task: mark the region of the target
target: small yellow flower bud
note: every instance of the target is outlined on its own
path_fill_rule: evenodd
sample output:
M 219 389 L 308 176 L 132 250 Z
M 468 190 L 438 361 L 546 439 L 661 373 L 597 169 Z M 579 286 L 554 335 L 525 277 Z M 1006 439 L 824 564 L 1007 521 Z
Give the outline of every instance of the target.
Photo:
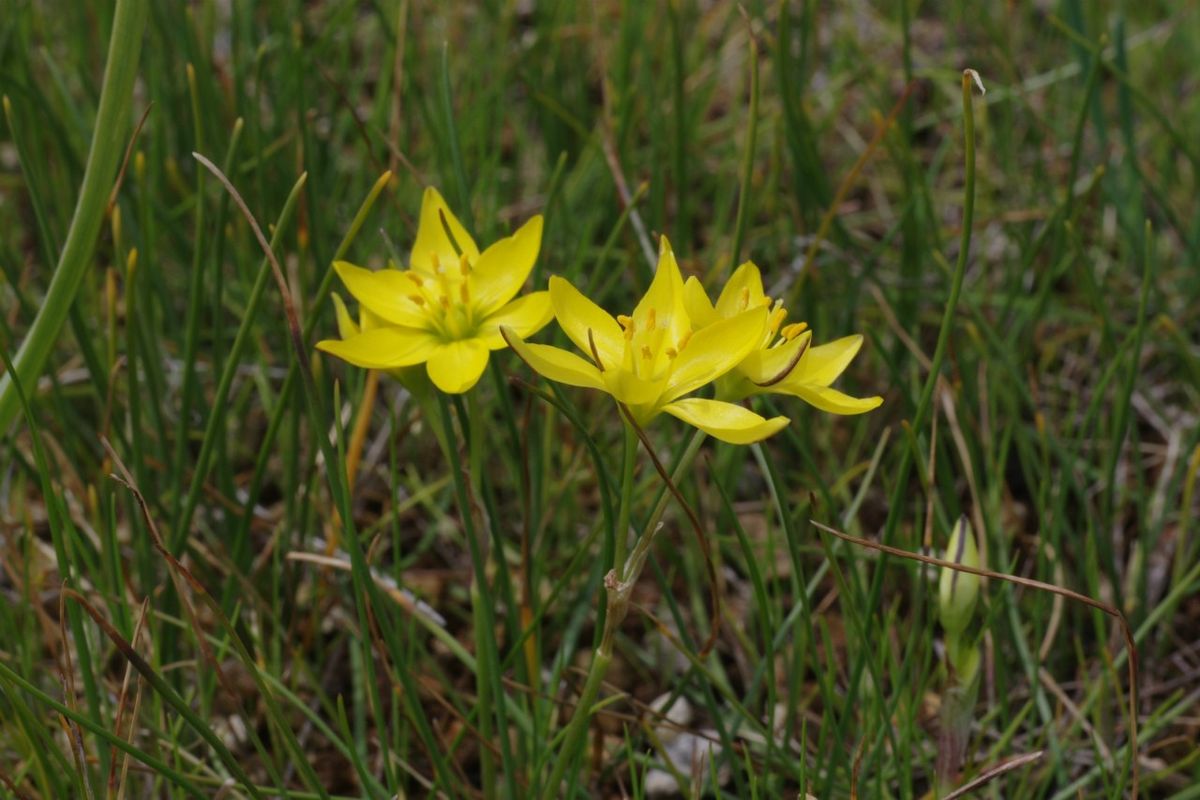
M 978 575 L 947 568 L 943 568 L 939 583 L 939 615 L 943 627 L 949 635 L 956 636 L 964 631 L 969 623 L 977 601 L 980 582 Z M 971 526 L 965 517 L 960 517 L 954 528 L 946 551 L 945 560 L 974 568 L 980 568 L 979 556 Z

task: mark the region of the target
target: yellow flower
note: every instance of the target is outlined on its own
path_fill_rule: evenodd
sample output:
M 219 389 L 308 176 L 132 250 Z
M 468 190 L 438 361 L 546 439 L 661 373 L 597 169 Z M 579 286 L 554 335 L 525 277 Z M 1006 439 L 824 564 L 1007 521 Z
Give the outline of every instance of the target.
M 432 382 L 445 393 L 462 393 L 474 386 L 488 362 L 489 352 L 506 346 L 499 329 L 502 324 L 523 336 L 533 335 L 553 316 L 548 291 L 532 292 L 514 300 L 537 259 L 542 231 L 542 216 L 534 216 L 514 234 L 481 251 L 433 187 L 425 189 L 409 270 L 385 269 L 374 272 L 343 261 L 333 264 L 344 285 L 363 310 L 364 324 L 355 326 L 341 303 L 339 326 L 343 339 L 319 341 L 317 348 L 363 368 L 388 369 L 424 364 Z
M 767 325 L 767 309 L 751 308 L 695 331 L 684 306 L 682 276 L 666 238 L 662 238 L 658 266 L 652 284 L 631 315 L 613 318 L 563 278 L 551 277 L 549 290 L 555 316 L 565 333 L 590 360 L 553 346 L 525 343 L 517 329 L 501 329 L 510 345 L 534 370 L 552 381 L 604 391 L 626 406 L 640 426 L 664 411 L 719 439 L 736 444 L 752 443 L 774 434 L 789 422 L 784 416 L 768 420 L 737 404 L 716 400 L 685 396 L 733 369 L 757 346 Z
M 811 346 L 812 333 L 804 322 L 782 325 L 788 314 L 782 303 L 765 295 L 759 269 L 751 262 L 746 262 L 737 269 L 726 284 L 714 306 L 696 277 L 689 278 L 683 290 L 687 312 L 700 331 L 754 308 L 764 309 L 768 316 L 763 335 L 747 357 L 732 371 L 718 382 L 717 395 L 726 399 L 739 400 L 752 395 L 771 392 L 795 396 L 824 411 L 844 415 L 861 414 L 877 407 L 883 402 L 881 397 L 854 398 L 830 387 L 860 350 L 863 340 L 861 335 L 848 336 L 820 346 Z

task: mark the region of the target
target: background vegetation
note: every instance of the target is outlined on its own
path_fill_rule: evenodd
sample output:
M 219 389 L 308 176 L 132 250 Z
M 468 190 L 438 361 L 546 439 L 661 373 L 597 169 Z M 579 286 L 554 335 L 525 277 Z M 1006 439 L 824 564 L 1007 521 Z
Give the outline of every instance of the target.
M 247 223 L 190 153 L 221 163 L 275 243 L 311 343 L 334 332 L 328 268 L 377 179 L 392 171 L 346 255 L 362 265 L 406 260 L 422 187 L 434 183 L 483 242 L 542 212 L 546 229 L 533 286 L 561 273 L 618 311 L 649 281 L 648 241 L 667 233 L 685 269 L 714 285 L 747 256 L 822 342 L 861 330 L 868 342 L 840 387 L 886 400 L 866 417 L 834 418 L 787 399 L 769 403 L 794 423 L 760 449 L 708 445 L 680 487 L 702 522 L 719 580 L 715 588 L 686 517 L 673 505 L 624 626 L 589 743 L 564 796 L 642 796 L 654 785 L 688 796 L 923 797 L 934 788 L 946 690 L 934 571 L 823 535 L 810 519 L 910 551 L 941 549 L 960 514 L 975 524 L 989 568 L 1053 583 L 1115 605 L 1126 614 L 1140 650 L 1139 759 L 1144 797 L 1200 797 L 1200 572 L 1195 528 L 1200 396 L 1200 16 L 1194 3 L 615 2 L 449 4 L 390 0 L 250 3 L 150 2 L 132 105 L 115 135 L 122 149 L 147 115 L 61 337 L 0 453 L 0 798 L 244 796 L 527 796 L 537 790 L 589 658 L 622 431 L 609 399 L 577 390 L 553 394 L 506 351 L 476 390 L 488 440 L 482 500 L 491 518 L 496 652 L 510 723 L 506 736 L 480 742 L 468 584 L 472 568 L 454 499 L 454 479 L 431 426 L 401 385 L 314 355 L 316 394 L 301 382 L 278 294 Z M 1126 657 L 1120 626 L 1095 608 L 991 579 L 973 619 L 984 661 L 959 786 L 1017 755 L 1043 753 L 976 790 L 985 797 L 1122 797 L 1131 792 Z M 114 4 L 0 0 L 0 268 L 0 349 L 11 358 L 40 307 L 75 207 L 93 129 Z M 964 167 L 960 73 L 977 68 L 989 91 L 976 101 L 978 168 L 973 242 L 931 413 L 912 424 L 948 298 L 961 229 Z M 643 454 L 633 518 L 645 519 L 661 484 Z M 670 419 L 648 432 L 669 467 L 687 435 Z M 354 462 L 348 496 L 319 444 L 325 437 Z M 699 659 L 716 591 L 723 619 L 714 652 Z M 480 751 L 492 752 L 504 781 L 481 788 Z M 343 547 L 362 547 L 380 587 L 368 598 L 364 567 Z M 155 547 L 150 521 L 197 584 Z

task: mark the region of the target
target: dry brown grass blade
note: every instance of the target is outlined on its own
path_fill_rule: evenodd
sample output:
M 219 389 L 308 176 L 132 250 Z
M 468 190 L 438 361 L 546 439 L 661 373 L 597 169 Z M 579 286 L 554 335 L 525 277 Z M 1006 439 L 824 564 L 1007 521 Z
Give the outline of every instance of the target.
M 910 81 L 886 117 L 876 126 L 876 130 L 868 144 L 854 164 L 844 177 L 820 222 L 818 229 L 809 246 L 802 266 L 792 291 L 794 298 L 812 270 L 817 251 L 827 235 L 839 208 L 864 167 L 876 151 L 907 102 L 916 85 L 916 81 Z
M 126 669 L 118 699 L 113 725 L 113 733 L 119 737 L 124 717 L 129 686 L 133 678 L 133 665 L 127 664 Z M 128 756 L 119 756 L 115 745 L 110 745 L 110 766 L 107 781 L 107 797 L 117 797 L 117 765 L 119 759 L 123 764 L 128 763 Z M 149 597 L 143 599 L 138 620 L 130 643 L 136 648 L 141 635 L 144 629 L 149 609 Z M 136 724 L 136 707 L 135 713 L 131 715 L 127 739 L 131 744 Z
M 5 772 L 3 768 L 0 768 L 0 785 L 3 785 L 8 792 L 17 800 L 33 800 L 29 796 L 20 791 Z
M 116 472 L 110 477 L 124 486 L 132 493 L 141 511 L 154 548 L 164 559 L 170 567 L 169 571 L 195 639 L 205 661 L 212 667 L 220 684 L 232 700 L 240 707 L 241 703 L 240 696 L 220 665 L 197 615 L 189 593 L 185 591 L 184 580 L 193 592 L 203 597 L 210 608 L 215 605 L 202 583 L 177 559 L 168 551 L 145 498 L 137 487 L 131 474 L 107 439 L 101 438 L 101 443 Z
M 106 207 L 106 216 L 111 213 L 114 207 L 126 173 L 131 155 L 145 123 L 154 104 L 150 102 L 147 106 L 134 129 L 126 148 L 120 168 Z
M 711 626 L 709 634 L 697 655 L 700 660 L 705 660 L 715 646 L 720 630 L 721 607 L 720 602 L 720 589 L 710 544 L 704 533 L 703 527 L 696 513 L 675 485 L 668 472 L 655 453 L 654 448 L 644 430 L 638 425 L 629 409 L 624 404 L 618 403 L 619 407 L 627 422 L 632 427 L 665 485 L 685 512 L 691 524 L 704 557 L 707 575 L 711 588 Z
M 1131 787 L 1133 800 L 1137 800 L 1139 785 L 1138 733 L 1137 716 L 1138 678 L 1138 662 L 1136 646 L 1130 625 L 1120 610 L 1111 605 L 1069 589 L 1029 578 L 1001 573 L 992 570 L 976 568 L 942 559 L 916 553 L 847 534 L 815 520 L 810 520 L 814 526 L 844 541 L 901 558 L 917 561 L 929 565 L 955 570 L 1051 593 L 1096 609 L 1113 618 L 1121 628 L 1128 655 L 1129 694 L 1128 709 L 1130 732 Z
M 955 800 L 964 796 L 1008 772 L 1031 764 L 1041 759 L 1045 752 L 1040 750 L 1014 757 L 992 767 L 971 781 L 956 789 L 942 799 L 944 800 Z

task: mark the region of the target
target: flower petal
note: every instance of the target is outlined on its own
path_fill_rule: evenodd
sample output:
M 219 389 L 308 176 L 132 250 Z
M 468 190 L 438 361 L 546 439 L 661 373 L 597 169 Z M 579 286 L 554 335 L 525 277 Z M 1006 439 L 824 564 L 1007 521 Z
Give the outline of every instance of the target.
M 434 272 L 435 260 L 446 268 L 457 266 L 460 252 L 465 253 L 473 264 L 480 255 L 474 240 L 450 210 L 441 194 L 434 187 L 427 187 L 424 192 L 416 237 L 410 259 L 412 268 L 426 272 Z M 446 226 L 450 229 L 454 241 L 446 234 Z M 442 222 L 443 215 L 446 225 Z
M 646 293 L 635 308 L 632 317 L 639 328 L 644 329 L 648 325 L 651 311 L 655 313 L 655 327 L 666 329 L 668 341 L 677 341 L 692 329 L 683 301 L 683 281 L 676 259 L 667 239 L 664 235 L 660 241 L 659 259 L 655 275 Z
M 666 376 L 654 378 L 643 378 L 628 369 L 608 369 L 602 375 L 606 389 L 616 400 L 629 406 L 655 405 L 662 395 L 666 380 Z
M 738 366 L 738 371 L 753 383 L 766 387 L 773 386 L 786 379 L 798 367 L 811 343 L 811 331 L 805 331 L 799 335 L 777 346 L 753 350 Z
M 717 318 L 716 310 L 698 278 L 691 275 L 684 284 L 684 305 L 693 326 L 698 329 L 713 323 Z
M 349 292 L 363 307 L 389 322 L 398 325 L 417 328 L 424 327 L 427 316 L 425 309 L 411 298 L 416 294 L 416 287 L 406 273 L 396 269 L 385 269 L 374 272 L 343 261 L 334 262 L 334 268 Z
M 794 387 L 789 386 L 778 391 L 796 396 L 823 411 L 841 415 L 853 415 L 860 414 L 873 410 L 882 404 L 883 400 L 878 396 L 863 398 L 856 398 L 845 394 L 835 389 L 824 387 L 799 385 Z
M 376 369 L 389 369 L 417 364 L 427 360 L 434 352 L 438 345 L 435 339 L 423 330 L 388 326 L 371 329 L 345 339 L 324 340 L 317 343 L 317 348 L 357 366 Z
M 739 405 L 720 401 L 700 398 L 688 398 L 667 404 L 662 410 L 720 440 L 734 444 L 749 444 L 769 437 L 787 425 L 789 421 L 786 417 L 765 418 Z
M 549 292 L 555 316 L 561 328 L 579 349 L 591 358 L 591 345 L 589 341 L 589 329 L 602 363 L 607 370 L 621 363 L 624 354 L 625 344 L 621 328 L 615 319 L 576 289 L 570 282 L 557 276 L 549 278 Z
M 503 349 L 508 346 L 500 332 L 500 326 L 508 327 L 517 337 L 524 339 L 534 334 L 547 324 L 553 316 L 553 311 L 548 290 L 527 294 L 508 303 L 484 320 L 481 326 L 480 338 L 489 350 Z
M 784 382 L 790 385 L 802 385 L 820 387 L 827 387 L 843 372 L 862 346 L 863 337 L 860 333 L 842 338 L 826 344 L 811 348 L 807 351 L 794 371 Z
M 716 379 L 740 364 L 762 340 L 768 314 L 766 307 L 760 307 L 714 323 L 697 331 L 674 360 L 663 397 L 667 401 L 680 397 Z
M 438 344 L 425 365 L 431 381 L 442 391 L 451 394 L 460 394 L 470 389 L 477 383 L 488 360 L 489 352 L 482 342 L 476 339 L 470 339 Z
M 560 348 L 546 345 L 528 343 L 517 337 L 511 329 L 504 327 L 501 332 L 507 342 L 522 360 L 536 372 L 548 379 L 557 382 L 580 387 L 605 390 L 605 386 L 599 371 L 593 364 L 574 354 Z
M 490 245 L 474 263 L 468 277 L 468 285 L 471 299 L 487 314 L 502 306 L 515 296 L 531 271 L 539 251 L 544 219 L 539 215 L 530 219 L 515 233 Z
M 360 327 L 350 314 L 344 302 L 338 293 L 332 292 L 331 297 L 335 307 L 337 327 L 339 335 L 342 339 L 346 339 L 356 335 L 360 332 Z
M 747 261 L 738 267 L 724 286 L 715 306 L 717 314 L 722 317 L 729 317 L 748 309 L 767 304 L 768 299 L 764 293 L 760 271 L 753 262 Z

